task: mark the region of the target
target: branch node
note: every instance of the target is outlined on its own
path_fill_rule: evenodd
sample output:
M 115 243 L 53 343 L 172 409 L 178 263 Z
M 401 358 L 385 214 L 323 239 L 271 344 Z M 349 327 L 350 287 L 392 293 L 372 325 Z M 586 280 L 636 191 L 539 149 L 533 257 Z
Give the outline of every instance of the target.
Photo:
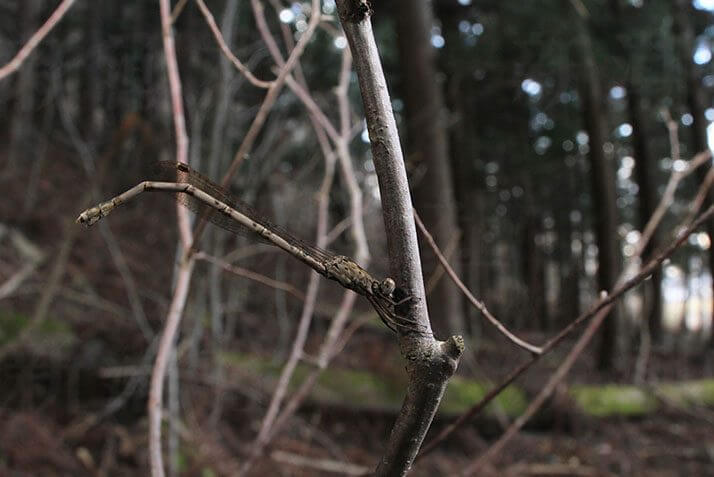
M 446 355 L 453 359 L 459 359 L 464 351 L 465 347 L 465 343 L 463 337 L 460 335 L 454 335 L 445 341 L 442 345 L 443 350 Z

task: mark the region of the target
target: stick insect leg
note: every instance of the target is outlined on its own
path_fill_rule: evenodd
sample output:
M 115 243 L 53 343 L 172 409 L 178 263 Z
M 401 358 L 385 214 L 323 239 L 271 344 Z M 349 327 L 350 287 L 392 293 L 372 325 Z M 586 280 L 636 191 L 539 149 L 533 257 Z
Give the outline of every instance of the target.
M 412 320 L 400 316 L 390 310 L 378 299 L 374 297 L 368 297 L 369 300 L 386 326 L 396 333 L 395 327 L 403 328 L 410 331 L 416 331 L 423 334 L 423 331 L 417 329 L 417 324 Z
M 407 296 L 403 298 L 398 301 L 394 301 L 393 299 L 389 298 L 390 303 L 394 306 L 398 306 L 408 302 L 408 301 L 412 300 L 412 296 L 410 295 Z
M 374 308 L 381 320 L 392 332 L 396 333 L 397 331 L 395 327 L 391 323 L 391 319 L 389 319 L 388 315 L 385 310 L 382 309 L 381 306 L 374 301 L 370 299 L 369 301 L 371 302 Z

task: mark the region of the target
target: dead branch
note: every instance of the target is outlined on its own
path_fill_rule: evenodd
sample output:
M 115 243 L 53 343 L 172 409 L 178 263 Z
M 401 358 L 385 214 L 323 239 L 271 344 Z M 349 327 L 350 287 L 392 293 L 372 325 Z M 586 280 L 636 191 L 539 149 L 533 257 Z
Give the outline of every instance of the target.
M 241 74 L 243 74 L 250 83 L 259 88 L 269 88 L 273 82 L 261 80 L 254 76 L 252 72 L 232 53 L 225 41 L 221 32 L 217 25 L 213 16 L 203 0 L 196 0 L 196 2 L 218 44 L 218 45 L 222 52 Z

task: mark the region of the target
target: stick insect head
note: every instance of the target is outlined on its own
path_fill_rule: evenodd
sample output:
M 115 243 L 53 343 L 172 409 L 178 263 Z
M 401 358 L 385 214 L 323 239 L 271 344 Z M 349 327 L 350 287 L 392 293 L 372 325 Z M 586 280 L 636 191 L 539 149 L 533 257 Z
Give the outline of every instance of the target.
M 389 278 L 385 278 L 385 279 L 379 282 L 375 282 L 373 285 L 373 292 L 384 297 L 390 297 L 396 288 L 396 285 L 393 279 Z

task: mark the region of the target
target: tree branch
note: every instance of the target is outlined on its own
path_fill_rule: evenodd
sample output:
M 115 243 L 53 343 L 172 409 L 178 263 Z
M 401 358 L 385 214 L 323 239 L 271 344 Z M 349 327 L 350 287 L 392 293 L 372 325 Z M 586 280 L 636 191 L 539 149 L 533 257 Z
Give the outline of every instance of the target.
M 376 471 L 376 475 L 406 475 L 430 425 L 443 395 L 448 380 L 454 373 L 464 347 L 463 338 L 453 336 L 443 343 L 434 339 L 428 317 L 422 273 L 411 201 L 402 152 L 385 80 L 372 30 L 367 2 L 356 0 L 342 0 L 337 2 L 340 19 L 350 46 L 359 81 L 371 144 L 373 158 L 379 182 L 390 260 L 390 274 L 412 299 L 398 310 L 425 332 L 420 334 L 399 330 L 400 350 L 405 361 L 409 382 L 404 402 L 393 428 L 382 459 Z

